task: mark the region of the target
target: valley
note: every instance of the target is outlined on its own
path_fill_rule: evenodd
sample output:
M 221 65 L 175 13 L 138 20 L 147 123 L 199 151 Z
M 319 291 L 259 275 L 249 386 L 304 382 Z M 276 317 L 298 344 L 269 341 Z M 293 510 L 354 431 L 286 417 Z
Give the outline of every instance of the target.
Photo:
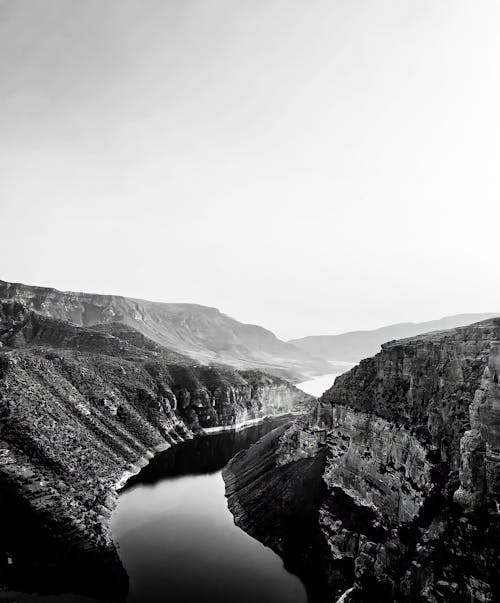
M 183 345 L 166 347 L 166 315 L 148 302 L 58 292 L 2 283 L 0 301 L 0 501 L 4 512 L 0 518 L 0 580 L 4 595 L 27 601 L 54 597 L 76 602 L 81 598 L 120 601 L 163 600 L 169 593 L 160 584 L 164 576 L 180 596 L 203 601 L 202 594 L 229 601 L 236 591 L 240 600 L 331 602 L 408 601 L 415 603 L 490 603 L 498 599 L 499 514 L 500 318 L 381 344 L 381 352 L 356 364 L 347 357 L 316 365 L 316 376 L 289 360 L 281 364 L 289 379 L 257 369 L 255 355 L 240 368 L 199 358 Z M 229 583 L 221 565 L 234 564 Z M 210 342 L 210 335 L 199 332 L 196 341 Z M 185 563 L 164 565 L 169 558 L 185 559 Z M 190 580 L 196 566 L 199 582 Z

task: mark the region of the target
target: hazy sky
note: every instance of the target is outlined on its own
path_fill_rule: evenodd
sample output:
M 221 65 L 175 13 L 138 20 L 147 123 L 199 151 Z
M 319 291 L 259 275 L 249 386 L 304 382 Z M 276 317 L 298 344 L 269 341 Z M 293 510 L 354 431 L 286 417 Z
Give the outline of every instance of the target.
M 500 2 L 476 0 L 157 0 L 0 0 L 0 279 L 165 301 L 185 301 L 215 306 L 242 321 L 262 324 L 284 338 L 373 327 L 405 320 L 427 320 L 453 313 L 500 310 L 500 35 Z

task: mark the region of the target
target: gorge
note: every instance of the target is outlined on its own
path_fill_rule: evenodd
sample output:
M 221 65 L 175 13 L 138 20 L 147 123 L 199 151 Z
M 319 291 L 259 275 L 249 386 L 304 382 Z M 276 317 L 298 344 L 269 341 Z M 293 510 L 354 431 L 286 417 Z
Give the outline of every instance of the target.
M 0 0 L 0 603 L 500 603 L 500 284 L 495 276 L 500 252 L 500 0 Z
M 257 600 L 272 603 L 306 603 L 306 592 L 298 578 L 286 570 L 278 556 L 236 526 L 227 505 L 222 470 L 239 451 L 247 449 L 270 431 L 290 425 L 291 417 L 286 416 L 262 422 L 258 425 L 192 439 L 159 454 L 136 476 L 132 477 L 121 491 L 111 521 L 112 533 L 121 560 L 130 580 L 127 602 L 165 600 L 229 603 L 237 601 L 250 603 Z M 332 373 L 297 385 L 309 394 L 319 395 L 326 388 L 323 384 L 332 382 L 336 374 Z
M 119 496 L 117 506 L 112 518 L 112 531 L 119 555 L 130 581 L 127 603 L 167 600 L 202 603 L 215 601 L 221 603 L 265 601 L 271 603 L 306 603 L 305 590 L 297 577 L 286 571 L 280 557 L 237 527 L 228 509 L 221 469 L 239 450 L 246 449 L 254 442 L 281 423 L 275 419 L 241 430 L 198 437 L 157 455 L 140 474 L 131 479 Z M 280 421 L 289 424 L 289 417 Z
M 238 370 L 219 364 L 205 365 L 159 344 L 124 322 L 95 323 L 89 326 L 61 318 L 69 309 L 63 294 L 48 307 L 45 289 L 41 296 L 25 287 L 23 296 L 11 296 L 0 303 L 0 476 L 2 555 L 0 559 L 0 579 L 11 591 L 24 590 L 42 593 L 67 592 L 121 600 L 128 590 L 128 579 L 116 553 L 109 524 L 118 489 L 158 452 L 190 439 L 206 430 L 242 427 L 270 416 L 301 412 L 310 405 L 312 398 L 281 378 L 252 369 Z M 96 316 L 91 306 L 85 305 L 87 313 Z
M 302 379 L 300 387 L 317 396 L 328 383 L 331 387 L 317 400 L 280 376 L 259 371 L 254 360 L 238 368 L 190 355 L 161 343 L 173 327 L 163 325 L 163 310 L 137 305 L 135 301 L 2 284 L 0 300 L 0 580 L 4 592 L 63 593 L 108 600 L 146 600 L 136 572 L 140 539 L 140 525 L 155 551 L 146 571 L 164 568 L 155 558 L 186 558 L 185 568 L 207 566 L 201 586 L 225 581 L 211 563 L 218 558 L 237 565 L 237 551 L 246 551 L 262 580 L 275 585 L 264 591 L 248 576 L 228 589 L 251 585 L 247 594 L 261 599 L 320 602 L 388 601 L 482 603 L 499 601 L 500 393 L 500 318 L 383 344 L 381 352 L 355 366 L 326 364 L 329 376 Z M 183 543 L 195 542 L 197 530 L 200 534 L 198 557 L 183 557 Z M 282 356 L 280 370 L 300 376 L 295 357 L 287 366 Z M 119 491 L 127 512 L 113 515 Z M 227 590 L 214 595 L 216 600 L 232 600 Z M 183 318 L 183 342 L 191 330 Z M 183 524 L 184 542 L 174 529 Z M 206 338 L 199 330 L 193 336 L 199 342 Z M 279 557 L 253 540 L 270 547 Z

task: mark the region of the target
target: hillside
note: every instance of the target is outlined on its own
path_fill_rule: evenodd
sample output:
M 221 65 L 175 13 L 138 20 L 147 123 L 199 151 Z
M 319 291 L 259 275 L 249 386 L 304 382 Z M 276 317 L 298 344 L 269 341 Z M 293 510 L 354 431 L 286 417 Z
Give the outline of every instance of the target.
M 240 369 L 259 369 L 295 382 L 305 380 L 310 374 L 323 374 L 329 372 L 329 367 L 323 359 L 315 358 L 305 351 L 289 343 L 281 341 L 271 332 L 259 326 L 243 324 L 213 308 L 194 304 L 160 303 L 118 296 L 58 291 L 54 289 L 0 281 L 0 300 L 21 302 L 25 307 L 45 316 L 79 326 L 89 327 L 120 323 L 122 328 L 131 327 L 152 341 L 172 351 L 189 357 L 202 364 L 221 363 Z
M 336 335 L 312 336 L 290 340 L 289 342 L 310 354 L 330 360 L 348 360 L 357 361 L 375 354 L 379 351 L 382 343 L 414 336 L 421 334 L 464 326 L 499 316 L 500 312 L 492 313 L 463 314 L 445 317 L 437 320 L 419 323 L 401 323 L 390 325 L 373 330 L 364 330 L 348 332 Z
M 309 406 L 311 398 L 282 379 L 253 370 L 237 370 L 221 365 L 205 366 L 161 346 L 130 327 L 113 322 L 93 327 L 79 326 L 35 312 L 17 301 L 0 303 L 0 503 L 4 512 L 0 518 L 0 576 L 3 585 L 41 592 L 55 583 L 62 589 L 116 598 L 125 595 L 127 579 L 118 560 L 109 529 L 109 519 L 119 485 L 146 464 L 156 451 L 165 449 L 208 428 L 240 426 L 265 417 L 300 411 Z

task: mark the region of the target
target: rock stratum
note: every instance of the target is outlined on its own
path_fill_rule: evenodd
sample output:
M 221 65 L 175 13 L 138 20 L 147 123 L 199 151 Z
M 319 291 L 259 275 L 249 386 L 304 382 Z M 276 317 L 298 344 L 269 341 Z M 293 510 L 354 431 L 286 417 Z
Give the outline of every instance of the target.
M 256 369 L 282 377 L 293 382 L 305 381 L 310 375 L 327 373 L 332 370 L 328 363 L 291 344 L 280 340 L 270 331 L 256 325 L 243 324 L 213 308 L 195 304 L 161 303 L 112 295 L 100 295 L 88 293 L 64 292 L 54 289 L 0 281 L 0 300 L 15 301 L 40 314 L 82 327 L 92 327 L 105 324 L 110 325 L 117 324 L 134 329 L 150 340 L 173 351 L 189 357 L 202 364 L 221 363 L 239 369 Z
M 500 319 L 491 319 L 477 324 L 383 344 L 381 352 L 337 378 L 333 386 L 319 400 L 314 410 L 284 429 L 274 431 L 255 446 L 235 457 L 224 472 L 229 505 L 239 525 L 279 552 L 289 567 L 304 579 L 311 601 L 388 601 L 479 603 L 500 601 L 500 387 Z
M 15 294 L 0 303 L 0 535 L 0 583 L 14 590 L 52 591 L 55 584 L 60 592 L 76 592 L 114 599 L 123 598 L 127 591 L 127 577 L 117 556 L 108 524 L 119 488 L 156 453 L 208 429 L 235 428 L 271 416 L 304 410 L 313 399 L 280 378 L 252 370 L 237 370 L 221 365 L 203 365 L 157 343 L 129 324 L 118 321 L 115 313 L 101 324 L 93 306 L 78 305 L 93 317 L 88 320 L 73 314 L 74 321 L 66 322 L 68 312 L 77 312 L 72 304 L 66 306 L 34 296 L 26 303 Z

